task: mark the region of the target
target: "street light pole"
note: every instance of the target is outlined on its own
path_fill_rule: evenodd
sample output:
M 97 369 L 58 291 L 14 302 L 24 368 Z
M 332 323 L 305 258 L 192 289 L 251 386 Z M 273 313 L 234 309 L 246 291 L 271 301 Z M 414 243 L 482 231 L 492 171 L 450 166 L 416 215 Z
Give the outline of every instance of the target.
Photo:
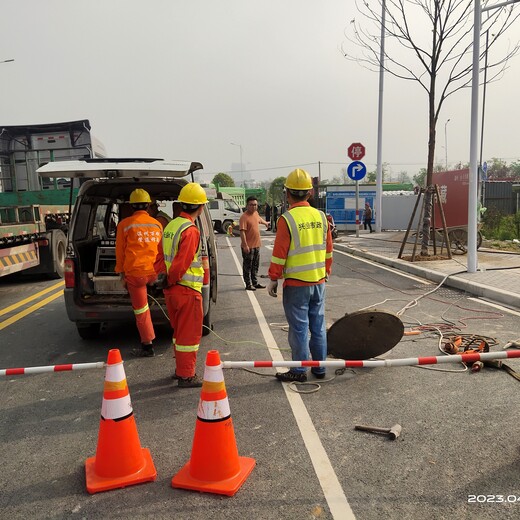
M 386 0 L 382 0 L 381 27 L 380 55 L 379 74 L 379 88 L 378 111 L 378 127 L 377 150 L 377 163 L 376 186 L 376 196 L 375 213 L 376 219 L 375 224 L 376 228 L 376 232 L 381 232 L 382 226 L 382 193 L 383 179 L 382 156 L 383 130 L 383 104 L 384 82 L 384 67 L 385 45 L 386 6 Z
M 479 97 L 478 93 L 479 81 L 480 33 L 482 8 L 480 4 L 481 0 L 474 0 L 474 19 L 473 42 L 473 53 L 471 99 L 470 157 L 470 165 L 468 185 L 468 210 L 467 273 L 476 273 L 478 260 L 477 255 L 477 187 L 478 178 L 477 163 L 478 141 L 478 107 Z
M 478 259 L 477 252 L 477 239 L 478 175 L 477 155 L 478 153 L 478 104 L 480 41 L 480 36 L 482 12 L 488 11 L 515 3 L 519 2 L 520 0 L 510 0 L 491 6 L 481 7 L 481 0 L 474 0 L 474 19 L 473 42 L 473 56 L 471 88 L 471 114 L 470 137 L 470 164 L 468 194 L 468 231 L 467 254 L 467 273 L 475 273 L 477 270 Z
M 445 124 L 445 170 L 448 171 L 448 151 L 447 144 L 448 146 L 447 133 L 447 124 L 451 121 L 448 118 Z

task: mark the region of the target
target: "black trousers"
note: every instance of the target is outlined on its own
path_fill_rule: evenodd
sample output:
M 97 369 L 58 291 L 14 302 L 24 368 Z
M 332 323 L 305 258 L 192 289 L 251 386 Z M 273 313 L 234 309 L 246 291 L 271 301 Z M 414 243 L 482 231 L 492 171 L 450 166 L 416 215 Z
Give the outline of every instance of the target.
M 367 229 L 367 225 L 370 230 L 370 232 L 372 232 L 371 219 L 371 218 L 369 219 L 365 219 L 364 222 L 364 228 L 365 230 Z
M 243 276 L 244 282 L 246 286 L 251 285 L 255 286 L 258 282 L 257 277 L 259 266 L 260 248 L 250 248 L 249 253 L 245 253 L 242 249 L 243 265 Z

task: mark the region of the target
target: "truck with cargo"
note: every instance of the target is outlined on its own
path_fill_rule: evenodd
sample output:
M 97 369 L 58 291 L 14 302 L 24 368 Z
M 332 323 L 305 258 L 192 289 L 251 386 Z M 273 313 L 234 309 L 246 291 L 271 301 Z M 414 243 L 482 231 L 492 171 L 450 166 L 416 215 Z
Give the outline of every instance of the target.
M 238 222 L 242 214 L 242 210 L 238 205 L 231 195 L 223 192 L 216 192 L 215 190 L 207 189 L 206 190 L 209 201 L 208 206 L 215 231 L 222 233 L 227 233 L 230 226 L 238 225 Z
M 0 127 L 0 277 L 17 272 L 42 273 L 54 278 L 63 277 L 70 209 L 75 200 L 80 181 L 63 178 L 41 179 L 35 170 L 48 162 L 104 157 L 106 153 L 101 143 L 92 136 L 89 120 L 79 120 L 70 122 Z

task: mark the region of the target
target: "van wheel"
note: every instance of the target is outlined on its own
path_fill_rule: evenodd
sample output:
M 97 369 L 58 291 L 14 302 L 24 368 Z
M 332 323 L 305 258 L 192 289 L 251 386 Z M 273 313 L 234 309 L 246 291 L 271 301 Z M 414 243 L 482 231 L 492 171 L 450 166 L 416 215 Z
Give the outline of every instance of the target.
M 67 239 L 65 234 L 60 230 L 56 229 L 51 231 L 52 264 L 53 266 L 52 271 L 48 274 L 49 278 L 54 279 L 64 278 L 64 271 L 66 252 L 66 243 Z
M 206 336 L 210 334 L 213 329 L 213 325 L 211 321 L 211 303 L 206 314 L 203 319 L 202 336 Z
M 95 339 L 99 336 L 101 328 L 101 323 L 87 323 L 89 324 L 81 323 L 76 323 L 78 333 L 82 339 L 86 340 L 90 340 Z

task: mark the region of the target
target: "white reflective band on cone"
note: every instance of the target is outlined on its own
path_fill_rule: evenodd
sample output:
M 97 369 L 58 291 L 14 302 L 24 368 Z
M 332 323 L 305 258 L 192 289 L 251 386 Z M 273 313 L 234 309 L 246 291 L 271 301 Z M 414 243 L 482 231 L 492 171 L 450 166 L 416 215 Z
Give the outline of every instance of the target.
M 216 366 L 205 366 L 204 377 L 204 381 L 215 382 L 220 382 L 224 381 L 223 371 L 222 368 L 222 364 Z
M 126 378 L 122 362 L 114 365 L 107 365 L 106 375 L 105 376 L 105 380 L 111 382 L 119 382 L 125 380 Z
M 220 400 L 216 401 L 204 401 L 200 400 L 199 403 L 197 414 L 200 419 L 209 421 L 216 420 L 224 419 L 230 416 L 230 410 L 228 398 Z
M 103 399 L 102 403 L 101 416 L 105 419 L 119 419 L 128 415 L 132 413 L 133 409 L 131 404 L 130 395 L 129 395 L 116 399 Z

